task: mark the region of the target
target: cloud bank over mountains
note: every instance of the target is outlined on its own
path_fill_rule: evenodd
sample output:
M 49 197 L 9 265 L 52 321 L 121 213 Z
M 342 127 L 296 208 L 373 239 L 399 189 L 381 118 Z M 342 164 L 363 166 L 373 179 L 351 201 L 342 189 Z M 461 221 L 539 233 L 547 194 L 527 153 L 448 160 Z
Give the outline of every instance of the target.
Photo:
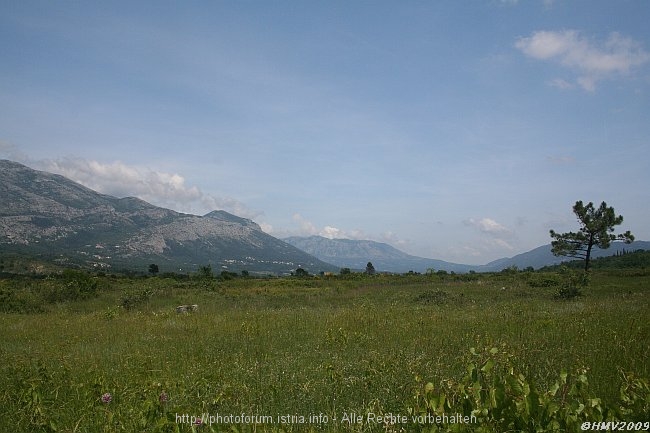
M 153 170 L 148 168 L 131 165 L 118 161 L 106 163 L 78 158 L 61 159 L 40 161 L 39 167 L 44 170 L 64 176 L 96 191 L 118 197 L 135 196 L 155 205 L 172 209 L 182 212 L 191 213 L 200 215 L 218 209 L 224 210 L 239 216 L 252 219 L 259 216 L 260 212 L 254 212 L 242 203 L 235 199 L 227 197 L 216 197 L 206 193 L 196 186 L 187 185 L 184 177 L 179 174 Z

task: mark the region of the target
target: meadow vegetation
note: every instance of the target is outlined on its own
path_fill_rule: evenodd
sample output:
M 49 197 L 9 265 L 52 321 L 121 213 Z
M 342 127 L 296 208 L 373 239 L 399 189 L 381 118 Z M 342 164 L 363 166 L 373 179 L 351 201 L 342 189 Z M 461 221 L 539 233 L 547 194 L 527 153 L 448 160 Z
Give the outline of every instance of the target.
M 335 432 L 442 431 L 579 431 L 582 421 L 650 421 L 650 361 L 650 271 L 643 268 L 621 270 L 594 270 L 587 281 L 576 277 L 576 271 L 523 272 L 512 269 L 493 274 L 368 275 L 351 273 L 337 276 L 318 276 L 253 278 L 229 275 L 123 277 L 70 271 L 46 278 L 12 277 L 0 281 L 0 431 L 23 432 L 312 431 Z M 199 304 L 197 313 L 176 314 L 176 305 Z M 207 415 L 232 416 L 209 425 Z M 471 417 L 472 422 L 452 422 L 455 415 Z

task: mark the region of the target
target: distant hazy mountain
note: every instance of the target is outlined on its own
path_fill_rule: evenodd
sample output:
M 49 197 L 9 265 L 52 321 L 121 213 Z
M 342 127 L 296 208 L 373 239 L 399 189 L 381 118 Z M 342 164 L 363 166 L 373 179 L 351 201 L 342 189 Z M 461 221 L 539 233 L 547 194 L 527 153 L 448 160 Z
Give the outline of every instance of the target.
M 482 266 L 478 267 L 478 271 L 498 271 L 511 266 L 517 266 L 520 270 L 530 266 L 536 269 L 546 266 L 557 264 L 566 261 L 575 259 L 567 257 L 558 257 L 553 255 L 551 251 L 551 245 L 547 244 L 510 258 L 505 258 L 499 259 Z M 621 251 L 650 250 L 650 242 L 646 241 L 636 241 L 629 244 L 625 244 L 621 242 L 612 242 L 609 248 L 605 250 L 595 247 L 592 251 L 592 258 L 611 256 Z
M 308 237 L 290 237 L 282 240 L 324 261 L 340 267 L 361 270 L 365 269 L 368 262 L 372 262 L 374 268 L 378 271 L 401 273 L 411 271 L 424 273 L 429 269 L 453 271 L 458 272 L 466 272 L 475 268 L 470 265 L 457 264 L 434 259 L 430 259 L 409 255 L 387 244 L 368 240 L 330 239 L 319 236 L 312 236 Z
M 0 253 L 20 253 L 58 262 L 63 265 L 76 265 L 109 268 L 146 270 L 149 263 L 157 263 L 161 271 L 193 271 L 199 266 L 211 264 L 216 273 L 224 269 L 281 273 L 290 272 L 300 266 L 313 273 L 338 269 L 288 244 L 265 233 L 253 221 L 235 216 L 224 211 L 213 211 L 204 216 L 189 215 L 158 207 L 133 197 L 118 198 L 98 193 L 62 176 L 35 170 L 11 161 L 0 160 Z
M 504 258 L 496 260 L 484 265 L 471 265 L 452 263 L 409 255 L 387 244 L 366 240 L 330 239 L 318 236 L 309 237 L 291 237 L 283 239 L 288 243 L 324 261 L 342 268 L 346 267 L 359 270 L 365 269 L 367 262 L 372 262 L 376 270 L 381 271 L 403 273 L 411 271 L 424 273 L 429 269 L 463 272 L 473 271 L 480 272 L 500 271 L 511 266 L 517 266 L 520 270 L 530 266 L 536 269 L 544 266 L 556 264 L 573 259 L 565 257 L 557 257 L 552 254 L 550 244 L 542 246 L 510 258 Z M 612 243 L 610 248 L 606 250 L 595 248 L 593 252 L 593 258 L 612 255 L 621 250 L 632 251 L 639 249 L 650 250 L 650 242 L 637 241 L 630 244 L 625 244 L 617 242 Z

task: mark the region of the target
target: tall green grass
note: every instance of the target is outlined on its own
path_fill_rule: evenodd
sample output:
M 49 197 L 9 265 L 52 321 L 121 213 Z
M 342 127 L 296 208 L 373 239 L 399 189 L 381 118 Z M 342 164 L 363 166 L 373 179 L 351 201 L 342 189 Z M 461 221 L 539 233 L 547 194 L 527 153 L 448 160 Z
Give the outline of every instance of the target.
M 423 384 L 430 383 L 437 389 L 447 389 L 463 380 L 474 357 L 469 349 L 496 348 L 509 355 L 519 371 L 543 390 L 552 387 L 561 372 L 587 371 L 591 392 L 609 406 L 619 405 L 623 371 L 650 378 L 649 348 L 650 342 L 650 276 L 646 274 L 596 274 L 582 297 L 567 302 L 553 299 L 554 286 L 536 287 L 544 275 L 519 273 L 458 276 L 380 276 L 347 279 L 339 277 L 276 279 L 236 279 L 219 283 L 194 280 L 97 278 L 98 297 L 44 305 L 42 312 L 0 314 L 0 431 L 30 432 L 37 431 L 93 432 L 140 431 L 228 431 L 232 428 L 247 431 L 380 431 L 405 429 L 419 431 L 420 426 L 341 423 L 343 413 L 406 414 L 416 406 Z M 325 414 L 329 422 L 217 425 L 199 427 L 177 421 L 176 414 L 263 414 L 267 416 Z M 0 289 L 33 300 L 59 282 L 50 280 L 24 282 L 0 280 Z M 180 304 L 199 304 L 198 313 L 176 314 L 173 307 Z M 122 306 L 127 297 L 139 300 L 127 309 Z M 111 397 L 109 404 L 100 400 L 107 392 Z

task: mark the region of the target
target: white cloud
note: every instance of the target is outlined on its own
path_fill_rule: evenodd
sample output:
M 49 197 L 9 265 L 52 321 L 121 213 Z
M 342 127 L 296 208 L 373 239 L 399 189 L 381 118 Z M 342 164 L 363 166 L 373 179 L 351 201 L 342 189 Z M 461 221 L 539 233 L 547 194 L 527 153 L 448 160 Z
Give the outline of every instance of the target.
M 299 225 L 298 230 L 293 232 L 293 235 L 304 236 L 312 236 L 316 235 L 331 239 L 365 239 L 363 236 L 363 232 L 357 230 L 347 231 L 331 226 L 327 225 L 319 229 L 314 223 L 304 218 L 301 214 L 297 213 L 292 216 L 293 221 Z
M 478 220 L 471 218 L 463 222 L 467 225 L 472 226 L 480 230 L 481 232 L 491 234 L 498 234 L 511 233 L 508 229 L 494 220 L 490 218 L 483 218 Z
M 272 234 L 274 231 L 274 229 L 272 225 L 268 223 L 264 222 L 260 222 L 259 224 L 262 231 L 268 234 Z
M 485 253 L 493 252 L 495 250 L 501 250 L 505 249 L 511 251 L 515 249 L 511 243 L 516 237 L 514 233 L 505 226 L 490 218 L 485 218 L 477 219 L 471 218 L 462 222 L 466 225 L 475 228 L 485 235 L 484 237 L 476 242 L 475 246 Z
M 195 186 L 186 185 L 184 177 L 176 173 L 169 173 L 128 165 L 118 161 L 110 163 L 102 163 L 97 161 L 77 158 L 73 159 L 48 160 L 37 163 L 45 170 L 62 175 L 98 192 L 119 197 L 134 196 L 158 206 L 169 208 L 182 212 L 203 214 L 216 209 L 222 209 L 242 217 L 253 218 L 259 215 L 249 209 L 242 203 L 232 198 L 218 198 L 205 193 Z
M 628 74 L 632 68 L 640 66 L 650 61 L 650 54 L 644 50 L 639 42 L 615 32 L 611 33 L 605 42 L 598 44 L 580 34 L 577 30 L 565 30 L 561 31 L 542 31 L 534 32 L 531 36 L 519 38 L 514 46 L 528 56 L 540 60 L 554 61 L 579 73 L 576 82 L 587 91 L 594 91 L 596 83 L 600 80 Z M 553 80 L 556 86 L 565 84 L 561 81 Z
M 319 228 L 313 223 L 305 218 L 300 213 L 296 213 L 291 217 L 298 226 L 297 230 L 284 231 L 278 232 L 273 231 L 271 226 L 271 231 L 265 231 L 279 237 L 298 236 L 312 236 L 316 235 L 331 239 L 343 239 L 366 240 L 371 240 L 390 244 L 398 248 L 403 248 L 410 245 L 409 241 L 401 239 L 396 233 L 389 231 L 383 233 L 377 236 L 370 235 L 362 230 L 346 230 L 335 227 L 329 225 Z
M 342 232 L 340 229 L 333 227 L 329 226 L 325 226 L 320 232 L 320 235 L 327 238 L 331 239 L 344 237 Z
M 313 223 L 307 220 L 300 214 L 296 212 L 292 218 L 299 226 L 298 233 L 299 236 L 310 236 L 317 235 L 319 231 Z

